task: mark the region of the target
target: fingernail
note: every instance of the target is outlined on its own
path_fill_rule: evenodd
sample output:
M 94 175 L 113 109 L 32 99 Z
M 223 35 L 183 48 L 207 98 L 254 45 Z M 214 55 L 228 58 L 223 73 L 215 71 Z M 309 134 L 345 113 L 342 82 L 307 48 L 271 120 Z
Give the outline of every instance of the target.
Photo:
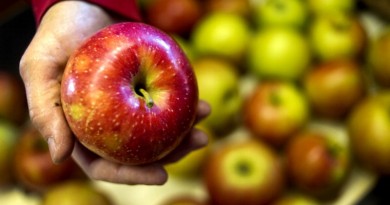
M 48 144 L 50 153 L 53 163 L 58 163 L 58 160 L 56 156 L 56 151 L 57 151 L 55 142 L 54 138 L 51 137 L 47 139 Z

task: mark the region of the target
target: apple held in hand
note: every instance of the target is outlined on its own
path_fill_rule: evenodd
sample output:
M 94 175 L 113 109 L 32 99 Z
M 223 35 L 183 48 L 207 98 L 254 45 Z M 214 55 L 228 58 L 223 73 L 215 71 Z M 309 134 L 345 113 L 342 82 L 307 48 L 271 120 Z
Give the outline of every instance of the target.
M 155 28 L 146 24 L 129 22 L 116 24 L 105 28 L 90 38 L 70 57 L 63 76 L 61 92 L 63 110 L 70 127 L 79 141 L 86 147 L 104 158 L 120 163 L 130 165 L 150 163 L 160 159 L 176 148 L 193 127 L 195 119 L 198 100 L 198 90 L 195 75 L 187 58 L 176 42 L 166 34 Z
M 243 114 L 244 114 L 244 122 L 247 128 L 257 137 L 275 146 L 279 147 L 284 145 L 292 135 L 299 131 L 303 127 L 305 126 L 309 118 L 309 106 L 305 97 L 301 91 L 293 84 L 286 81 L 264 81 L 256 87 L 245 103 Z
M 390 174 L 390 99 L 390 91 L 383 91 L 368 97 L 359 103 L 354 109 L 349 117 L 348 124 L 348 129 L 353 152 L 359 161 L 365 166 L 381 174 Z
M 204 172 L 204 177 L 205 185 L 211 201 L 213 205 L 235 205 L 239 204 L 252 205 L 257 205 L 268 204 L 281 195 L 285 186 L 284 172 L 281 165 L 281 162 L 274 150 L 261 141 L 253 139 L 245 139 L 241 141 L 224 142 L 217 147 L 207 160 Z

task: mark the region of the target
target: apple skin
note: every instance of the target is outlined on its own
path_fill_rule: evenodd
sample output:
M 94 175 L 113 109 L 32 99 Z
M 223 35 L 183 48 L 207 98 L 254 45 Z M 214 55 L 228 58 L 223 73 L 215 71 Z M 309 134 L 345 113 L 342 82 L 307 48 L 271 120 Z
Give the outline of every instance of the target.
M 9 122 L 4 120 L 0 120 L 0 174 L 1 172 L 0 179 L 0 189 L 3 187 L 11 185 L 14 180 L 14 175 L 12 167 L 12 160 L 14 153 L 16 145 L 17 140 L 19 136 L 19 132 L 16 126 L 13 124 Z
M 175 196 L 164 201 L 163 202 L 161 205 L 208 205 L 207 203 L 200 199 L 194 196 L 188 194 L 184 194 L 184 195 Z
M 63 110 L 70 127 L 79 141 L 87 148 L 104 158 L 121 164 L 136 165 L 150 163 L 162 158 L 175 149 L 192 128 L 195 122 L 198 99 L 198 91 L 196 78 L 189 61 L 180 47 L 170 36 L 156 28 L 142 23 L 127 22 L 112 25 L 103 29 L 90 38 L 71 56 L 65 69 L 62 81 L 61 94 Z
M 59 164 L 53 164 L 47 143 L 40 134 L 30 122 L 28 122 L 21 132 L 16 145 L 13 160 L 13 168 L 17 182 L 23 187 L 30 191 L 39 192 L 44 192 L 48 190 L 52 187 L 67 180 L 74 178 L 84 179 L 86 175 L 83 175 L 81 170 L 74 161 L 70 158 Z
M 273 201 L 272 205 L 320 205 L 320 202 L 315 200 L 315 199 L 308 195 L 303 193 L 295 192 L 290 192 L 285 194 L 284 194 L 280 197 L 274 202 Z
M 113 200 L 106 193 L 102 191 L 97 189 L 91 182 L 87 181 L 70 180 L 62 183 L 58 184 L 43 194 L 42 201 L 42 205 L 68 205 L 77 203 L 77 205 L 114 205 Z
M 313 196 L 321 198 L 328 198 L 333 197 L 339 193 L 338 190 L 340 188 L 349 172 L 350 162 L 350 157 L 349 148 L 337 141 L 332 139 L 328 134 L 323 131 L 312 129 L 306 129 L 294 135 L 286 146 L 285 152 L 286 160 L 286 169 L 287 175 L 293 185 L 303 191 Z
M 273 149 L 261 141 L 251 138 L 241 141 L 225 142 L 219 145 L 209 157 L 206 163 L 204 174 L 204 182 L 212 205 L 234 205 L 238 204 L 255 205 L 268 204 L 281 195 L 285 187 L 285 183 L 284 172 L 279 157 Z
M 373 75 L 375 82 L 380 86 L 389 88 L 390 86 L 390 64 L 389 60 L 390 56 L 390 29 L 387 30 L 383 31 L 384 32 L 380 34 L 380 36 L 374 39 L 370 48 L 369 49 L 368 63 L 369 63 L 371 71 Z
M 263 81 L 257 85 L 253 92 L 247 99 L 245 103 L 243 112 L 245 125 L 256 137 L 269 143 L 276 147 L 281 147 L 288 141 L 290 137 L 304 127 L 308 123 L 310 112 L 307 100 L 301 91 L 293 84 L 287 81 Z
M 287 27 L 267 27 L 258 31 L 251 39 L 247 57 L 249 71 L 260 79 L 274 79 L 297 80 L 306 70 L 309 66 L 311 59 L 310 47 L 303 34 L 295 29 Z
M 207 58 L 200 58 L 193 63 L 193 67 L 197 78 L 199 89 L 199 98 L 207 102 L 211 107 L 211 112 L 209 116 L 201 121 L 200 124 L 219 136 L 223 135 L 231 131 L 237 125 L 239 120 L 238 117 L 241 110 L 243 99 L 239 91 L 239 75 L 235 66 L 228 61 L 218 58 L 209 57 Z
M 306 23 L 308 12 L 305 2 L 300 0 L 267 0 L 263 3 L 257 4 L 253 9 L 254 20 L 258 26 L 262 27 L 271 26 L 289 26 L 294 27 L 298 29 L 302 28 Z
M 383 174 L 390 174 L 390 116 L 389 112 L 390 108 L 390 91 L 383 91 L 367 97 L 356 106 L 350 115 L 348 121 L 348 129 L 353 152 L 360 163 L 378 173 Z
M 186 35 L 190 33 L 193 27 L 198 21 L 202 15 L 202 10 L 201 3 L 197 0 L 177 0 L 173 1 L 169 0 L 153 0 L 146 8 L 146 17 L 148 24 L 156 27 L 166 32 L 181 35 Z
M 366 87 L 367 87 L 364 76 L 362 72 L 363 68 L 361 68 L 358 62 L 350 59 L 344 59 L 340 60 L 332 60 L 316 64 L 305 74 L 303 81 L 305 92 L 310 104 L 314 111 L 318 116 L 333 119 L 341 119 L 345 117 L 354 106 L 357 103 L 365 96 L 367 91 Z
M 319 15 L 314 17 L 308 27 L 308 34 L 314 57 L 320 61 L 324 61 L 345 58 L 353 58 L 358 59 L 363 53 L 366 47 L 367 39 L 366 31 L 357 15 L 350 15 L 343 13 L 331 13 L 329 14 Z
M 222 0 L 205 0 L 204 3 L 205 8 L 206 12 L 219 12 L 217 11 L 229 12 L 238 14 L 246 18 L 249 18 L 252 13 L 251 9 L 250 0 L 228 0 L 230 1 Z
M 318 15 L 323 15 L 321 14 L 340 12 L 345 13 L 349 13 L 354 11 L 356 1 L 352 0 L 308 0 L 307 3 L 309 9 L 313 14 Z
M 194 28 L 190 38 L 195 51 L 201 56 L 211 56 L 209 55 L 225 58 L 234 62 L 240 62 L 245 55 L 250 37 L 251 33 L 248 21 L 245 18 L 238 14 L 219 11 L 214 12 L 210 12 L 201 19 Z
M 23 84 L 20 78 L 13 74 L 9 72 L 0 70 L 0 118 L 7 120 L 20 125 L 26 121 L 28 117 L 27 106 L 27 101 Z

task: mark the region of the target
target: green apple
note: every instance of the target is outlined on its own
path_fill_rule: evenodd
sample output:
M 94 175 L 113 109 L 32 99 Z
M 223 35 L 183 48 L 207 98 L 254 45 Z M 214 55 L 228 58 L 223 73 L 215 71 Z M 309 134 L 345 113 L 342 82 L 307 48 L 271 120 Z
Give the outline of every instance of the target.
M 17 127 L 13 124 L 3 120 L 0 120 L 0 174 L 0 187 L 8 185 L 13 181 L 14 175 L 13 177 L 12 163 L 12 159 L 15 147 L 16 147 L 17 138 L 19 137 L 19 132 L 17 131 Z
M 253 8 L 253 12 L 254 20 L 258 26 L 262 27 L 267 26 L 291 26 L 295 27 L 300 28 L 304 26 L 306 22 L 308 13 L 305 2 L 301 0 L 265 0 L 263 4 L 258 4 Z
M 42 205 L 75 205 L 73 204 L 82 205 L 113 205 L 113 202 L 106 193 L 102 191 L 97 189 L 94 185 L 87 181 L 75 181 L 71 180 L 59 184 L 44 193 L 42 203 Z
M 236 125 L 238 120 L 237 117 L 239 114 L 243 99 L 239 91 L 239 75 L 236 67 L 231 63 L 225 60 L 218 58 L 209 57 L 199 59 L 194 62 L 193 65 L 198 84 L 199 92 L 199 98 L 208 102 L 211 107 L 211 112 L 209 116 L 200 123 L 217 135 L 229 131 Z
M 251 40 L 248 52 L 248 69 L 259 78 L 272 78 L 292 80 L 296 80 L 303 74 L 310 64 L 311 58 L 311 54 L 308 43 L 303 34 L 295 29 L 278 27 L 270 27 L 259 30 Z
M 380 34 L 378 38 L 373 39 L 372 45 L 369 50 L 369 57 L 368 61 L 375 81 L 378 85 L 385 87 L 390 87 L 390 60 L 389 62 L 390 56 L 390 28 L 388 28 L 385 30 Z
M 357 16 L 349 15 L 342 13 L 334 13 L 326 15 L 321 15 L 314 17 L 313 21 L 309 24 L 308 33 L 312 49 L 315 57 L 320 60 L 324 61 L 328 60 L 344 58 L 358 58 L 362 53 L 366 44 L 366 32 L 360 20 Z
M 309 107 L 306 99 L 303 93 L 293 84 L 287 81 L 264 81 L 259 84 L 248 98 L 244 107 L 244 123 L 249 130 L 258 138 L 278 147 L 282 146 L 289 140 L 290 136 L 294 134 L 307 124 L 309 117 Z
M 356 106 L 349 117 L 348 124 L 348 130 L 353 151 L 360 163 L 380 174 L 390 174 L 390 99 L 390 92 L 387 90 L 367 97 Z
M 182 49 L 189 60 L 191 62 L 193 62 L 197 57 L 196 53 L 195 53 L 194 49 L 188 40 L 179 35 L 173 35 L 174 40 L 176 40 L 176 41 Z
M 200 55 L 213 55 L 223 57 L 231 60 L 238 61 L 244 56 L 251 33 L 248 21 L 238 14 L 225 12 L 210 12 L 199 21 L 193 30 L 191 37 L 191 40 L 195 50 Z
M 204 172 L 204 180 L 207 192 L 211 200 L 213 205 L 235 205 L 240 204 L 251 205 L 268 204 L 281 195 L 285 186 L 284 172 L 279 157 L 274 150 L 262 142 L 250 137 L 242 141 L 225 141 L 218 146 L 210 156 L 207 161 Z
M 336 12 L 352 12 L 355 8 L 355 0 L 307 0 L 308 8 L 315 14 L 333 13 Z
M 197 124 L 196 128 L 201 130 L 207 134 L 209 139 L 208 145 L 204 147 L 194 151 L 190 153 L 176 162 L 166 165 L 165 168 L 167 171 L 169 175 L 180 178 L 185 179 L 196 178 L 199 176 L 201 169 L 202 169 L 207 156 L 208 156 L 212 146 L 215 137 L 211 132 L 210 130 L 202 126 L 198 125 Z
M 320 202 L 315 200 L 315 199 L 307 194 L 296 192 L 289 192 L 283 195 L 274 202 L 273 201 L 272 205 L 320 205 Z

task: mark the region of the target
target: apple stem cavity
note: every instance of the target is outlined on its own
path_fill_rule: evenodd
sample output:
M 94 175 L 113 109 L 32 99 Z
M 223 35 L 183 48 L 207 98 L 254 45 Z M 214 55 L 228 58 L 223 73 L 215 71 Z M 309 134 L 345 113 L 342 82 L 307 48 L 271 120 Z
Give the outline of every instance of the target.
M 143 96 L 146 101 L 146 104 L 148 108 L 149 108 L 153 107 L 154 103 L 154 102 L 151 96 L 150 95 L 145 89 L 141 88 L 139 89 L 139 93 L 140 91 L 142 98 Z

